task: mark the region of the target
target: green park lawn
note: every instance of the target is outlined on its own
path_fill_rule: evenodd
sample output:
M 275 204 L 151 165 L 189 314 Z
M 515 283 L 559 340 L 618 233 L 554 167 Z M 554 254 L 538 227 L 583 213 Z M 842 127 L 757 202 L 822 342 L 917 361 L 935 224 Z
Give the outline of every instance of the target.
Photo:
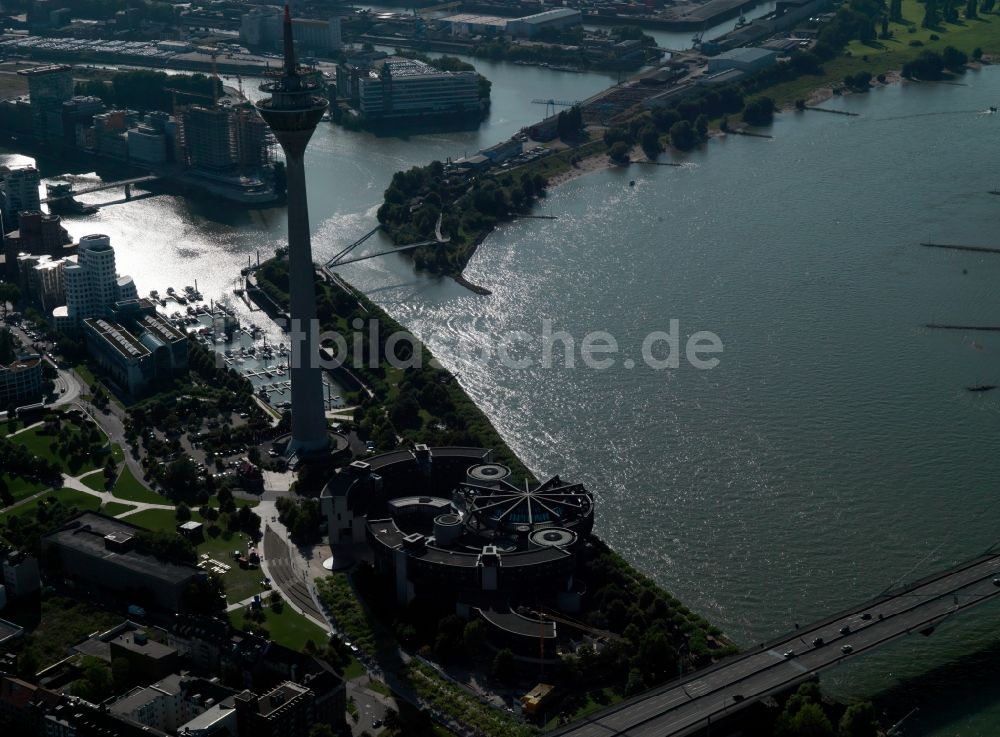
M 994 14 L 982 16 L 973 20 L 960 19 L 957 24 L 943 23 L 935 30 L 920 27 L 924 12 L 924 5 L 916 0 L 902 0 L 903 23 L 890 23 L 889 28 L 893 38 L 868 42 L 852 41 L 843 55 L 823 63 L 823 75 L 805 75 L 797 79 L 774 86 L 764 92 L 780 106 L 790 104 L 799 99 L 807 99 L 813 91 L 821 87 L 840 84 L 846 75 L 867 71 L 874 75 L 900 70 L 906 62 L 913 59 L 926 49 L 940 53 L 946 46 L 953 46 L 971 57 L 972 51 L 978 47 L 987 55 L 1000 55 L 1000 16 Z M 911 41 L 919 41 L 923 45 L 916 47 L 910 46 Z M 939 35 L 939 40 L 931 41 L 930 35 Z
M 321 650 L 329 640 L 330 634 L 302 615 L 296 612 L 285 601 L 280 614 L 275 613 L 265 601 L 263 608 L 266 620 L 261 624 L 268 632 L 271 640 L 285 646 L 298 651 L 302 651 L 309 639 Z M 240 629 L 245 629 L 244 611 L 232 612 L 231 619 L 234 626 Z
M 31 496 L 36 493 L 43 491 L 49 487 L 44 483 L 26 480 L 20 477 L 16 477 L 9 474 L 0 474 L 0 487 L 5 486 L 11 498 L 12 504 Z
M 238 602 L 264 590 L 261 584 L 264 574 L 260 569 L 241 569 L 231 555 L 236 548 L 245 552 L 249 538 L 245 533 L 232 533 L 224 531 L 214 538 L 208 534 L 206 524 L 204 540 L 195 546 L 200 560 L 202 555 L 231 566 L 230 570 L 220 576 L 225 585 L 227 600 L 230 604 Z M 170 510 L 153 509 L 142 511 L 124 518 L 129 523 L 155 531 L 174 532 L 178 524 L 174 511 Z M 192 520 L 202 522 L 204 521 L 196 510 L 192 510 Z
M 128 501 L 157 504 L 169 504 L 170 500 L 143 486 L 134 475 L 128 466 L 124 465 L 118 478 L 112 490 L 112 494 L 116 497 Z M 102 482 L 104 477 L 99 477 Z
M 116 516 L 119 514 L 130 511 L 136 508 L 135 506 L 127 504 L 115 502 L 110 502 L 103 505 L 99 510 L 104 514 L 110 516 Z
M 105 477 L 102 470 L 98 470 L 90 473 L 80 480 L 85 486 L 98 492 L 103 492 L 106 490 L 105 481 Z
M 72 489 L 65 488 L 52 491 L 48 494 L 39 497 L 19 506 L 12 508 L 0 513 L 0 521 L 12 516 L 21 516 L 36 509 L 39 505 L 50 496 L 57 498 L 60 502 L 69 506 L 75 506 L 82 511 L 97 511 L 100 506 L 100 500 L 88 493 Z

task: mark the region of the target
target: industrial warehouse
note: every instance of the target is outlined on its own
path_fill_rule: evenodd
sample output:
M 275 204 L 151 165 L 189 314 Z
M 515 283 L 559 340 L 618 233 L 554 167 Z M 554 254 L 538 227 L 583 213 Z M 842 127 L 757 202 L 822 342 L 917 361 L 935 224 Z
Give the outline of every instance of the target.
M 575 578 L 578 558 L 593 525 L 594 497 L 580 484 L 569 484 L 556 476 L 540 484 L 513 482 L 509 468 L 492 462 L 490 449 L 454 447 L 429 448 L 420 444 L 413 449 L 388 453 L 355 463 L 329 481 L 321 496 L 331 544 L 368 542 L 377 570 L 391 579 L 397 601 L 403 606 L 416 598 L 452 598 L 456 612 L 465 619 L 480 618 L 487 623 L 490 643 L 497 648 L 507 647 L 524 660 L 554 659 L 559 638 L 555 621 L 525 608 L 542 604 L 548 609 L 568 613 L 579 612 L 583 587 Z

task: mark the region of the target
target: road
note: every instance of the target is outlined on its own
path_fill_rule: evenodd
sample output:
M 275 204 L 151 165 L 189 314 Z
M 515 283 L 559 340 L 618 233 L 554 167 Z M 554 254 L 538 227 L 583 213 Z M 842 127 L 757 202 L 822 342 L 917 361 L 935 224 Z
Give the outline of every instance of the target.
M 308 568 L 302 566 L 304 562 L 298 552 L 287 544 L 274 528 L 280 524 L 277 520 L 264 517 L 268 510 L 260 510 L 261 504 L 257 511 L 265 521 L 265 531 L 263 539 L 263 567 L 275 586 L 289 603 L 295 608 L 325 630 L 330 631 L 330 626 L 313 597 L 308 584 Z M 286 531 L 282 525 L 281 532 Z
M 872 650 L 892 640 L 922 630 L 960 612 L 1000 595 L 1000 586 L 993 581 L 1000 573 L 1000 554 L 991 554 L 941 573 L 784 636 L 753 650 L 658 688 L 552 733 L 559 737 L 681 737 L 692 734 L 761 699 L 799 683 L 828 668 Z

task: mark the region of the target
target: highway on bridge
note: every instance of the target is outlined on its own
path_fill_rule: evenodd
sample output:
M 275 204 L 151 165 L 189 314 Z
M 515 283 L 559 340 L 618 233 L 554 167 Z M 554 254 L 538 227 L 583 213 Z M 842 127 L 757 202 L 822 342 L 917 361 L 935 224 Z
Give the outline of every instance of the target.
M 990 554 L 893 591 L 852 609 L 790 633 L 760 647 L 685 676 L 551 733 L 555 737 L 684 737 L 717 722 L 764 697 L 782 691 L 822 671 L 904 635 L 922 631 L 959 612 L 1000 595 L 1000 554 Z

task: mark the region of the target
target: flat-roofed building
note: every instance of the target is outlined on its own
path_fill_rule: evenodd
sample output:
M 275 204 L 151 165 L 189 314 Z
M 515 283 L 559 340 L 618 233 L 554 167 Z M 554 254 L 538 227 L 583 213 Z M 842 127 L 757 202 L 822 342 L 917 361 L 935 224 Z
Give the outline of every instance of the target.
M 433 22 L 440 28 L 450 30 L 453 35 L 463 36 L 507 34 L 514 37 L 531 38 L 544 28 L 560 29 L 576 26 L 582 24 L 582 15 L 579 10 L 568 8 L 553 8 L 542 12 L 517 18 L 511 18 L 473 13 L 459 13 L 443 17 Z
M 150 358 L 152 351 L 120 325 L 103 318 L 86 318 L 84 322 L 84 333 L 89 355 L 122 387 L 134 394 L 142 392 L 155 378 L 155 368 Z
M 582 15 L 579 9 L 565 8 L 554 8 L 531 15 L 510 20 L 507 25 L 507 31 L 513 36 L 518 37 L 531 38 L 544 29 L 550 28 L 555 29 L 562 29 L 580 25 L 582 21 Z
M 146 299 L 130 299 L 115 303 L 106 317 L 88 318 L 83 323 L 84 338 L 91 356 L 122 389 L 134 395 L 141 394 L 158 380 L 165 380 L 184 373 L 188 367 L 188 342 L 185 334 L 156 312 L 153 303 Z
M 0 192 L 3 196 L 2 218 L 4 234 L 18 229 L 20 212 L 41 210 L 39 189 L 40 183 L 40 176 L 38 170 L 32 166 L 13 168 L 2 166 L 0 170 Z
M 18 74 L 27 78 L 29 90 L 34 135 L 39 138 L 61 138 L 63 133 L 62 116 L 62 105 L 74 96 L 74 83 L 71 66 L 52 64 L 19 71 Z
M 109 713 L 164 732 L 184 734 L 183 728 L 214 707 L 224 704 L 229 711 L 233 711 L 233 698 L 236 692 L 211 681 L 172 673 L 149 686 L 135 688 L 108 706 Z
M 234 697 L 240 737 L 307 737 L 310 729 L 315 720 L 315 695 L 310 689 L 287 680 L 262 696 L 258 696 L 250 691 L 245 691 Z
M 709 74 L 734 69 L 740 70 L 747 74 L 752 74 L 776 63 L 778 54 L 774 50 L 754 47 L 748 48 L 739 48 L 724 52 L 708 60 L 707 70 Z
M 110 655 L 112 662 L 116 659 L 124 659 L 130 664 L 132 673 L 142 673 L 145 678 L 164 678 L 176 670 L 179 664 L 179 660 L 177 650 L 149 638 L 145 631 L 137 630 L 124 632 L 109 642 Z
M 6 366 L 0 365 L 0 407 L 6 407 L 11 404 L 21 406 L 35 402 L 41 398 L 42 388 L 42 372 L 41 357 L 35 354 L 19 356 L 16 360 Z
M 363 116 L 370 119 L 384 119 L 414 117 L 424 115 L 460 114 L 480 111 L 478 75 L 472 71 L 443 72 L 421 61 L 400 57 L 390 57 L 375 62 L 370 68 L 358 71 L 351 81 L 356 81 L 356 89 L 351 91 L 356 106 Z
M 126 596 L 136 603 L 143 604 L 148 603 L 173 612 L 181 609 L 187 587 L 207 575 L 195 566 L 163 560 L 138 552 L 135 537 L 143 528 L 93 512 L 84 512 L 58 529 L 42 537 L 42 551 L 57 558 L 65 577 Z
M 158 164 L 165 163 L 167 159 L 167 139 L 164 134 L 144 125 L 128 130 L 127 134 L 128 154 L 130 160 L 146 163 Z

